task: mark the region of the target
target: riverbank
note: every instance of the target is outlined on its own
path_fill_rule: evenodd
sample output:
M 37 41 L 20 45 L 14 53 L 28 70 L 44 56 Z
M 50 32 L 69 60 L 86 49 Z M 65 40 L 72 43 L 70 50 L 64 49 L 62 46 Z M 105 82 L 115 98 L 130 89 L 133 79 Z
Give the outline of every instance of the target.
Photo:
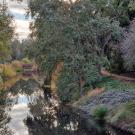
M 98 84 L 97 83 L 97 88 L 93 90 L 91 90 L 83 96 L 77 101 L 73 103 L 73 107 L 74 107 L 82 111 L 83 113 L 82 115 L 85 117 L 86 121 L 90 119 L 92 118 L 90 117 L 95 117 L 95 110 L 98 110 L 98 112 L 96 112 L 100 117 L 100 114 L 105 113 L 104 110 L 108 110 L 107 111 L 105 118 L 107 123 L 114 128 L 125 132 L 125 133 L 133 134 L 135 134 L 135 88 L 135 84 L 133 83 L 135 79 L 133 78 L 128 77 L 114 74 L 109 73 L 108 71 L 102 70 L 101 73 L 103 77 L 102 81 Z M 86 114 L 86 118 L 85 116 Z
M 72 111 L 79 114 L 79 115 L 82 119 L 82 123 L 83 123 L 82 127 L 84 126 L 89 133 L 96 131 L 98 135 L 100 133 L 102 129 L 95 120 L 94 117 L 94 110 L 99 107 L 103 106 L 107 108 L 108 112 L 106 116 L 106 121 L 107 123 L 105 128 L 107 128 L 108 133 L 111 129 L 111 134 L 115 130 L 119 133 L 113 134 L 116 135 L 130 135 L 135 134 L 134 129 L 134 127 L 135 119 L 131 117 L 134 116 L 130 111 L 130 117 L 128 112 L 126 111 L 128 110 L 124 110 L 124 106 L 131 102 L 131 103 L 135 101 L 135 86 L 133 83 L 129 84 L 124 82 L 120 82 L 109 78 L 105 78 L 103 82 L 100 83 L 102 84 L 98 84 L 99 88 L 94 89 L 96 90 L 90 91 L 84 96 L 72 105 Z M 32 80 L 33 78 L 39 85 L 39 87 L 43 84 L 44 76 L 33 76 Z M 14 82 L 15 84 L 18 80 L 25 80 L 29 82 L 27 79 L 30 79 L 30 78 L 31 77 L 25 78 L 21 78 L 21 76 Z M 53 95 L 54 91 L 52 90 L 53 99 L 58 100 L 58 97 L 55 98 L 55 95 Z M 133 103 L 133 111 L 134 113 L 135 106 Z
M 112 110 L 114 110 L 114 108 L 118 108 L 122 103 L 126 103 L 126 101 L 131 101 L 135 100 L 135 91 L 132 90 L 128 91 L 120 91 L 122 92 L 114 91 L 105 91 L 104 89 L 100 89 L 100 92 L 102 93 L 98 93 L 98 95 L 93 94 L 89 96 L 94 96 L 88 98 L 87 102 L 79 102 L 75 104 L 71 107 L 70 105 L 64 105 L 63 107 L 62 103 L 59 107 L 56 107 L 56 102 L 54 102 L 54 108 L 59 114 L 59 110 L 62 106 L 62 113 L 60 115 L 63 119 L 68 118 L 67 113 L 66 114 L 63 114 L 63 110 L 64 111 L 68 109 L 68 115 L 76 114 L 76 117 L 78 117 L 80 122 L 80 126 L 83 130 L 80 135 L 86 131 L 87 131 L 87 134 L 83 134 L 85 135 L 89 134 L 89 133 L 93 135 L 100 135 L 101 132 L 105 131 L 109 134 L 104 134 L 106 135 L 110 135 L 110 132 L 112 134 L 113 132 L 116 133 L 112 135 L 126 135 L 132 135 L 130 130 L 128 131 L 124 129 L 126 128 L 123 129 L 117 125 L 113 124 L 110 122 L 111 118 Z M 51 105 L 50 108 L 52 108 L 52 100 L 53 101 L 58 101 L 53 95 L 49 98 L 48 96 L 45 96 L 46 94 L 42 89 L 40 89 L 40 85 L 36 79 L 33 80 L 33 82 L 30 78 L 29 80 L 21 80 L 16 83 L 10 90 L 10 93 L 11 91 L 14 96 L 14 94 L 20 96 L 19 98 L 21 98 L 23 97 L 17 94 L 20 93 L 24 95 L 22 96 L 28 96 L 30 93 L 30 95 L 34 92 L 33 90 L 38 93 L 39 88 L 41 93 L 40 98 L 42 97 L 43 98 L 42 103 L 43 101 L 44 103 L 44 97 L 43 99 L 44 96 L 48 99 L 46 99 L 48 104 Z M 95 120 L 93 116 L 93 112 L 94 108 L 98 107 L 100 105 L 104 105 L 108 106 L 109 113 L 107 113 L 111 115 L 107 115 L 106 120 L 107 120 L 107 124 L 104 125 L 102 122 L 100 126 Z M 33 109 L 36 110 L 36 113 L 44 113 L 44 109 L 41 111 L 38 110 L 38 106 L 30 108 L 33 110 Z M 28 121 L 35 123 L 39 124 L 38 122 L 33 120 L 34 119 L 28 119 Z M 39 98 L 36 94 L 35 95 L 35 99 Z M 31 127 L 32 129 L 32 132 L 34 132 L 33 129 L 36 127 Z M 41 100 L 42 99 L 38 100 L 37 105 Z M 43 107 L 46 107 L 46 104 L 43 104 Z M 46 128 L 43 128 L 43 130 L 46 130 Z M 22 93 L 19 91 L 20 89 L 22 92 Z M 24 101 L 26 100 L 22 100 L 20 101 Z M 25 111 L 21 113 L 23 114 Z M 76 135 L 77 134 L 78 135 L 78 133 L 74 134 Z M 40 127 L 40 126 L 41 125 L 37 126 Z M 8 90 L 7 93 L 9 92 Z M 34 98 L 29 98 L 32 99 Z M 41 121 L 42 123 L 42 118 Z
M 102 106 L 107 108 L 108 112 L 106 116 L 106 122 L 111 126 L 117 130 L 120 130 L 125 132 L 126 133 L 129 135 L 135 134 L 135 122 L 134 115 L 132 115 L 134 112 L 135 108 L 135 104 L 133 104 L 135 101 L 135 92 L 134 90 L 130 90 L 120 91 L 111 90 L 109 91 L 104 91 L 104 92 L 93 97 L 87 97 L 87 100 L 84 101 L 84 100 L 79 101 L 73 104 L 74 107 L 80 110 L 82 115 L 86 120 L 88 123 L 92 116 L 93 118 L 94 116 L 94 110 L 99 107 Z M 126 108 L 124 107 L 127 106 Z M 130 102 L 130 106 L 129 104 Z M 88 125 L 90 124 L 86 124 Z
M 29 135 L 27 134 L 35 135 L 33 134 L 40 135 L 44 135 L 46 132 L 46 135 L 87 135 L 89 134 L 94 135 L 98 135 L 93 133 L 97 131 L 90 130 L 92 131 L 89 132 L 85 127 L 83 121 L 76 111 L 74 109 L 67 106 L 63 106 L 56 100 L 55 100 L 53 96 L 49 97 L 47 93 L 41 89 L 40 85 L 37 81 L 30 79 L 28 80 L 21 80 L 11 87 L 10 90 L 5 92 L 4 97 L 5 98 L 1 97 L 0 108 L 1 114 L 0 125 L 1 123 L 0 131 L 0 135 L 10 134 Z
M 10 63 L 0 64 L 0 90 L 5 90 L 10 88 L 18 81 L 22 79 L 27 80 L 30 78 L 33 79 L 38 77 L 34 77 L 37 75 L 37 64 L 33 61 L 28 60 L 30 59 L 25 58 L 19 61 L 20 60 L 17 60 L 11 61 Z

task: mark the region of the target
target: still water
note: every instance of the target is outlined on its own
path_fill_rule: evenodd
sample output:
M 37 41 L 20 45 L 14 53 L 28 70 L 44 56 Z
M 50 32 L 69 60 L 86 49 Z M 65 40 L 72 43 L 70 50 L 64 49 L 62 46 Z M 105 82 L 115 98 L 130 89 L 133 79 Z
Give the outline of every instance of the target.
M 93 127 L 94 124 L 89 125 L 90 129 L 86 128 L 86 123 L 84 123 L 84 120 L 80 117 L 79 113 L 73 111 L 71 107 L 61 106 L 58 102 L 54 97 L 51 97 L 44 92 L 35 81 L 31 80 L 27 81 L 21 80 L 15 84 L 13 87 L 0 98 L 0 135 L 103 135 L 95 130 L 97 129 Z M 102 134 L 111 135 L 122 135 L 124 134 L 119 134 L 115 132 L 109 130 Z

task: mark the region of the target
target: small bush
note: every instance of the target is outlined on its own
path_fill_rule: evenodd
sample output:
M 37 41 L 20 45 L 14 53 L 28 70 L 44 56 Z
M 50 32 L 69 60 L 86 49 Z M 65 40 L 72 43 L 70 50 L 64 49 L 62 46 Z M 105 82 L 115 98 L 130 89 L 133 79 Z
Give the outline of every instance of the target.
M 18 73 L 23 71 L 23 69 L 22 68 L 19 68 L 15 70 L 17 71 L 15 72 L 19 72 Z
M 31 62 L 28 58 L 23 58 L 22 62 L 23 60 L 23 63 L 28 64 L 32 63 Z
M 103 106 L 98 106 L 94 111 L 93 117 L 94 116 L 96 118 L 101 120 L 105 118 L 107 114 L 108 111 L 107 107 L 106 107 L 102 105 Z
M 124 27 L 129 25 L 130 24 L 130 20 L 128 16 L 121 16 L 119 20 L 120 24 L 120 26 Z
M 6 77 L 12 77 L 16 76 L 16 73 L 14 69 L 11 65 L 5 65 L 3 71 L 3 76 Z

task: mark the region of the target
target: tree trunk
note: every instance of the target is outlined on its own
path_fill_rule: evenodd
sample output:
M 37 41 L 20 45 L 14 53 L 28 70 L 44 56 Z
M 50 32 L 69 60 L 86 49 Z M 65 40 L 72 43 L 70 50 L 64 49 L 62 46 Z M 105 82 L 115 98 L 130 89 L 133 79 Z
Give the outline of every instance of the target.
M 80 76 L 78 79 L 79 84 L 79 88 L 80 96 L 81 98 L 83 91 L 82 84 L 82 80 Z

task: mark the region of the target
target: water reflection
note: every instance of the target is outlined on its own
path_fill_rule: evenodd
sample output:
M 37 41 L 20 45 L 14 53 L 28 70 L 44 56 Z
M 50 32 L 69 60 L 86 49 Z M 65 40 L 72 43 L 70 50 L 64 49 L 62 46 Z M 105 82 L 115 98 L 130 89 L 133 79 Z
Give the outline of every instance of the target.
M 52 96 L 41 89 L 38 84 L 33 80 L 23 81 L 25 80 L 21 80 L 15 84 L 13 87 L 0 98 L 0 135 L 127 135 L 127 133 L 119 131 L 114 130 L 113 131 L 111 127 L 105 128 L 104 132 L 101 133 L 101 126 L 94 121 L 93 119 L 89 119 L 89 123 L 88 124 L 86 119 L 84 119 L 80 118 L 80 115 L 72 110 L 72 108 L 66 106 L 60 105 L 56 97 Z
M 7 123 L 7 127 L 13 131 L 16 135 L 27 135 L 29 134 L 28 131 L 27 125 L 26 127 L 23 121 L 28 115 L 29 113 L 29 109 L 27 105 L 28 104 L 16 104 L 18 105 L 14 105 L 11 110 L 8 114 L 9 115 L 11 119 L 9 123 Z
M 1 126 L 0 127 L 0 134 L 3 135 L 8 135 L 8 133 L 12 135 L 14 134 L 17 135 L 87 135 L 86 131 L 83 130 L 80 125 L 80 119 L 78 114 L 72 113 L 71 109 L 67 107 L 60 107 L 58 101 L 51 97 L 46 96 L 43 90 L 39 88 L 38 84 L 34 81 L 30 80 L 28 81 L 19 81 L 15 86 L 11 88 L 10 92 L 5 93 L 6 100 L 1 104 L 0 111 L 1 118 L 0 121 Z

